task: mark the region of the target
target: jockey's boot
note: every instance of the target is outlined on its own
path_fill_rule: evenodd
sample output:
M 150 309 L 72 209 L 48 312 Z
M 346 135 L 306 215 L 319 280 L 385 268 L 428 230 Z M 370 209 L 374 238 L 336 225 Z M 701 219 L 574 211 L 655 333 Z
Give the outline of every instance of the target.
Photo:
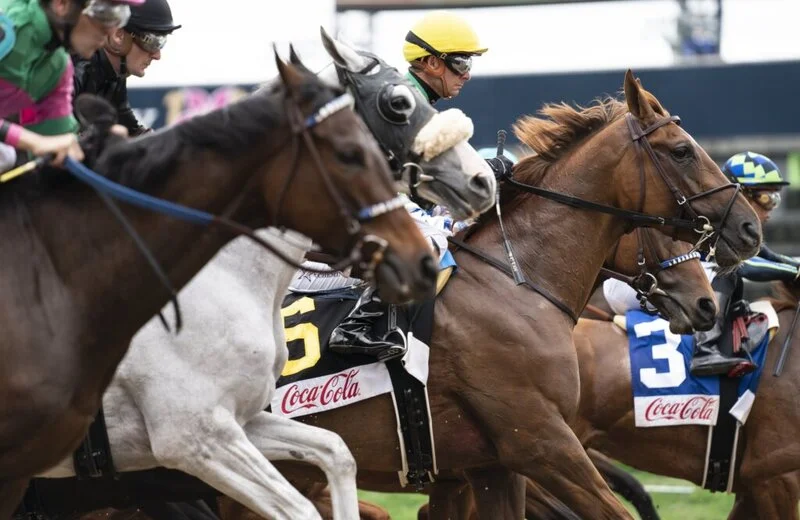
M 378 336 L 373 331 L 374 326 L 378 320 L 385 316 L 391 306 L 381 301 L 371 289 L 367 289 L 360 299 L 352 312 L 332 332 L 329 343 L 330 349 L 335 352 L 345 354 L 362 354 L 375 357 L 381 361 L 386 361 L 403 356 L 407 352 L 407 347 L 403 333 L 397 329 L 391 330 L 384 336 Z
M 713 328 L 708 331 L 697 331 L 694 336 L 694 348 L 690 371 L 692 375 L 699 376 L 726 375 L 730 377 L 739 377 L 753 371 L 756 367 L 750 360 L 736 356 L 728 357 L 719 350 L 718 343 L 723 336 L 724 328 L 729 325 L 728 316 L 731 295 L 726 291 L 715 291 L 718 302 L 719 310 Z

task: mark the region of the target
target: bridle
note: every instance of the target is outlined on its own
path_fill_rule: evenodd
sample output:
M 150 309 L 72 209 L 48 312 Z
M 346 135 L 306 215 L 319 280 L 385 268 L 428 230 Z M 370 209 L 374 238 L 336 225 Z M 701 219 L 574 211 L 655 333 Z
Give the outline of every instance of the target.
M 657 258 L 657 254 L 653 250 L 649 262 L 645 250 L 645 243 L 653 239 L 645 239 L 642 228 L 636 228 L 633 232 L 637 234 L 638 249 L 636 262 L 639 272 L 634 276 L 625 275 L 609 267 L 602 267 L 599 274 L 607 278 L 612 278 L 622 281 L 634 289 L 642 310 L 646 310 L 646 305 L 649 297 L 656 295 L 662 297 L 670 297 L 667 293 L 658 287 L 658 275 L 663 271 L 688 261 L 701 258 L 701 254 L 695 250 L 691 250 L 686 253 L 668 258 L 662 261 Z M 619 241 L 615 245 L 611 255 L 611 261 L 612 267 L 616 259 L 619 246 Z
M 350 252 L 348 256 L 334 263 L 331 267 L 335 270 L 343 270 L 353 265 L 358 268 L 361 278 L 369 282 L 373 280 L 375 271 L 384 258 L 388 243 L 382 238 L 369 234 L 365 235 L 361 234 L 362 224 L 393 211 L 404 208 L 406 202 L 399 196 L 353 211 L 333 181 L 330 174 L 325 166 L 312 136 L 313 128 L 332 115 L 343 109 L 353 107 L 355 101 L 352 95 L 345 93 L 328 102 L 310 116 L 304 117 L 297 104 L 290 102 L 290 96 L 286 96 L 286 106 L 292 138 L 291 142 L 292 154 L 290 173 L 286 178 L 280 190 L 272 221 L 274 226 L 279 227 L 279 214 L 287 191 L 298 170 L 301 142 L 305 144 L 327 191 L 338 207 L 339 213 L 346 224 L 346 230 L 350 238 L 348 244 Z M 301 266 L 305 271 L 319 272 L 307 266 Z M 301 268 L 294 262 L 286 262 L 294 267 Z
M 702 244 L 714 238 L 710 248 L 712 254 L 721 235 L 719 231 L 725 224 L 741 187 L 736 183 L 730 183 L 687 197 L 664 169 L 647 138 L 651 133 L 670 123 L 680 124 L 680 118 L 675 115 L 662 117 L 644 129 L 632 114 L 627 113 L 625 117 L 630 136 L 635 147 L 639 165 L 640 191 L 639 211 L 632 211 L 591 201 L 516 181 L 509 172 L 501 179 L 514 188 L 575 208 L 608 214 L 626 220 L 628 231 L 638 227 L 657 227 L 670 226 L 676 229 L 691 229 L 700 235 L 689 254 L 696 253 Z M 522 272 L 514 257 L 513 250 L 504 229 L 500 208 L 499 190 L 496 206 L 506 256 L 507 264 L 496 259 L 458 239 L 450 238 L 450 242 L 500 269 L 513 277 L 517 285 L 525 285 L 539 293 L 577 322 L 577 315 L 571 308 L 538 284 L 530 281 Z M 648 155 L 656 170 L 680 208 L 679 217 L 664 217 L 643 213 L 646 193 L 646 177 L 644 152 Z M 709 218 L 698 214 L 692 206 L 692 202 L 727 189 L 734 190 L 718 223 L 714 226 Z M 634 280 L 643 294 L 658 291 L 654 275 L 643 270 Z M 640 235 L 639 240 L 639 256 L 642 260 L 644 256 Z M 690 218 L 682 218 L 683 213 Z M 676 261 L 670 259 L 664 262 Z
M 354 72 L 342 67 L 335 65 L 340 82 L 355 93 L 354 102 L 356 112 L 360 114 L 370 132 L 374 136 L 390 167 L 395 182 L 402 182 L 407 178 L 409 197 L 414 201 L 422 206 L 429 204 L 419 194 L 418 190 L 422 183 L 435 181 L 434 177 L 425 173 L 421 164 L 423 156 L 410 149 L 404 150 L 401 157 L 381 140 L 368 116 L 368 112 L 363 100 L 367 97 L 361 90 L 354 76 L 365 75 L 375 67 L 380 65 L 380 61 L 375 58 L 370 58 L 370 62 L 361 69 Z M 392 83 L 384 82 L 375 99 L 377 113 L 388 125 L 403 126 L 410 124 L 407 120 L 403 121 L 388 117 L 381 105 L 382 95 Z

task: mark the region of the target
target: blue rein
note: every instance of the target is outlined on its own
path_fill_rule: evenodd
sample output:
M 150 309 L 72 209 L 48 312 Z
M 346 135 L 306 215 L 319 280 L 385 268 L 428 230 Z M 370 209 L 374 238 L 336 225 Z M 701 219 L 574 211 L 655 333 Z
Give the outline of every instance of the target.
M 102 193 L 127 203 L 152 211 L 200 225 L 210 225 L 215 219 L 213 214 L 157 198 L 114 182 L 102 176 L 74 159 L 67 157 L 64 163 L 66 169 L 77 178 Z

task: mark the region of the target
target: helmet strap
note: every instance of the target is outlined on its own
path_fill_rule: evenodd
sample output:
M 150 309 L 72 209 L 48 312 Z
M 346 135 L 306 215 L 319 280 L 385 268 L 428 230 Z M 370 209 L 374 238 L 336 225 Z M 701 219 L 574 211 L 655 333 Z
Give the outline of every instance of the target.
M 447 66 L 444 62 L 444 60 L 435 56 L 431 56 L 433 60 L 425 59 L 423 61 L 424 70 L 427 74 L 440 83 L 441 91 L 441 97 L 445 99 L 453 98 L 445 78 L 445 74 L 447 70 Z
M 126 31 L 123 31 L 123 39 L 120 45 L 114 43 L 110 37 L 104 48 L 110 53 L 118 57 L 120 61 L 119 72 L 119 76 L 126 76 L 128 72 L 127 67 L 126 58 L 132 49 L 133 41 L 132 35 Z

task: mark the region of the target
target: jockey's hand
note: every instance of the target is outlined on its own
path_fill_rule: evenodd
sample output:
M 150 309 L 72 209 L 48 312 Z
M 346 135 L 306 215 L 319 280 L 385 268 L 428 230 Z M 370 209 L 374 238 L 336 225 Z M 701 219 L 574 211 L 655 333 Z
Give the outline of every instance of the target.
M 84 154 L 78 142 L 78 138 L 76 134 L 71 133 L 53 136 L 46 136 L 38 135 L 33 141 L 30 151 L 37 156 L 43 156 L 49 154 L 56 154 L 51 163 L 56 166 L 61 166 L 66 158 L 69 157 L 79 162 L 84 160 Z
M 509 159 L 503 155 L 501 155 L 494 158 L 486 159 L 487 162 L 498 180 L 511 176 L 514 163 Z

